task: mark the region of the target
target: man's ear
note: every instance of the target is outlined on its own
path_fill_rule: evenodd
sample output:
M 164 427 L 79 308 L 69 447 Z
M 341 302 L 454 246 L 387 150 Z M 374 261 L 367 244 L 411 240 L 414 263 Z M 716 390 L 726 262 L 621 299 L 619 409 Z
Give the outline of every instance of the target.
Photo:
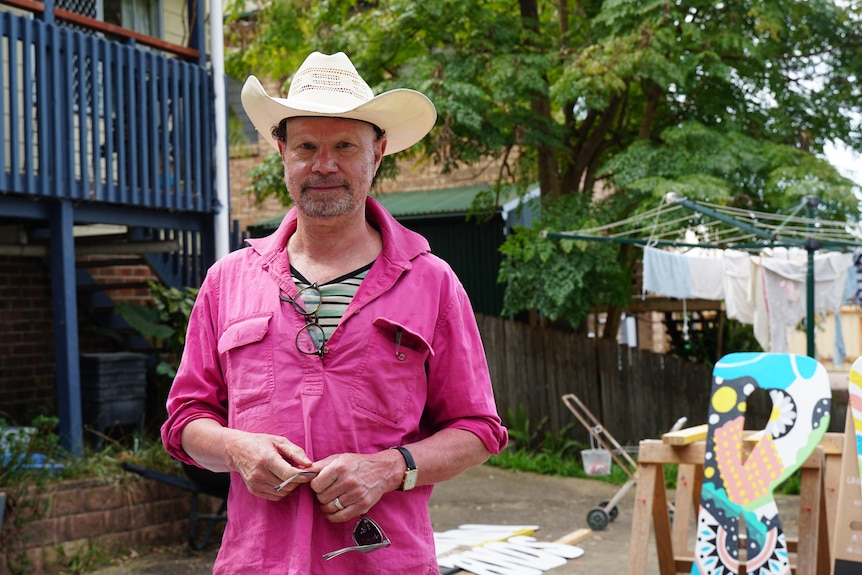
M 379 169 L 385 154 L 385 150 L 387 145 L 387 139 L 385 136 L 376 142 L 380 145 L 375 147 L 375 175 Z

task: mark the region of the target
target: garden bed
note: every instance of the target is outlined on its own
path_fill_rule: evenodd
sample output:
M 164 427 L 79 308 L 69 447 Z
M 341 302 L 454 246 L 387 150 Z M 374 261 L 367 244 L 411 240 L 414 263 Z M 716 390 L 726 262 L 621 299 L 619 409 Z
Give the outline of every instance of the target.
M 93 479 L 43 483 L 24 488 L 16 487 L 17 494 L 10 491 L 0 538 L 0 575 L 55 573 L 71 565 L 79 565 L 89 559 L 125 553 L 137 549 L 142 551 L 158 545 L 182 543 L 186 541 L 190 509 L 190 495 L 179 488 L 130 475 L 116 479 L 109 483 Z M 205 497 L 201 501 L 202 507 L 217 506 L 218 502 Z

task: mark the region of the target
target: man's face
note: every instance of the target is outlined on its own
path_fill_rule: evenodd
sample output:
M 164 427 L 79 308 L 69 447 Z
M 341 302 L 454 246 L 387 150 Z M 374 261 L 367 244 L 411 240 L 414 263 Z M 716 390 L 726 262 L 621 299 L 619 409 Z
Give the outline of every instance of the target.
M 337 118 L 300 117 L 287 120 L 286 142 L 278 142 L 284 166 L 286 186 L 300 213 L 310 218 L 330 218 L 344 215 L 359 209 L 364 211 L 364 202 L 381 161 L 385 147 L 385 140 L 377 140 L 375 132 L 371 125 L 361 121 Z

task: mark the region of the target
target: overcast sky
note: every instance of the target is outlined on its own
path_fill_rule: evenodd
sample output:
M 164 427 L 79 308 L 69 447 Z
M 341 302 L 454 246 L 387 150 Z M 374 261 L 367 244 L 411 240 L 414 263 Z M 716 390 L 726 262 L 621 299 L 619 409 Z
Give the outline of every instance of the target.
M 826 146 L 824 151 L 829 162 L 838 168 L 842 175 L 852 179 L 862 186 L 862 156 L 842 146 Z

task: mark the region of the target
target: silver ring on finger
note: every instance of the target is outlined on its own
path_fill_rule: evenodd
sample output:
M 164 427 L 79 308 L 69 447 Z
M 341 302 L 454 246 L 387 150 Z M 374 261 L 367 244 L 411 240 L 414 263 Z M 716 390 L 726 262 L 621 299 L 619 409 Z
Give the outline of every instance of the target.
M 341 502 L 340 501 L 338 497 L 336 497 L 333 501 L 333 503 L 337 510 L 340 511 L 344 509 L 345 508 Z

